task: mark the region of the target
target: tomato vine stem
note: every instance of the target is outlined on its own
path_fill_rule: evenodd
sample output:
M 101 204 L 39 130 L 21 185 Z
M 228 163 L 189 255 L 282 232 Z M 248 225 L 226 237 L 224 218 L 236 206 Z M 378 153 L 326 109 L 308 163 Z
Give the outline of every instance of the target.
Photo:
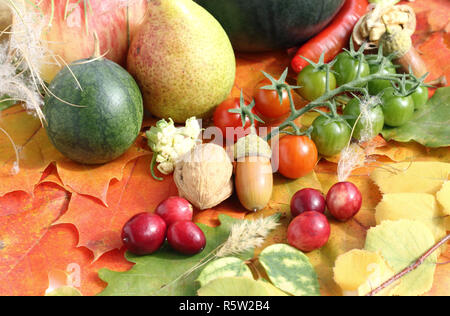
M 278 81 L 265 73 L 263 74 L 273 82 L 272 86 L 263 87 L 264 89 L 277 91 L 280 96 L 283 90 L 286 90 L 289 96 L 291 112 L 289 116 L 277 129 L 266 136 L 267 142 L 273 137 L 283 132 L 283 130 L 293 126 L 295 120 L 304 114 L 319 107 L 325 106 L 329 108 L 333 115 L 337 115 L 336 103 L 328 101 L 347 92 L 354 92 L 363 94 L 365 96 L 370 96 L 366 87 L 368 82 L 375 80 L 385 80 L 390 82 L 398 94 L 411 94 L 419 86 L 424 82 L 426 75 L 420 78 L 416 78 L 410 70 L 410 74 L 385 74 L 383 70 L 389 58 L 380 58 L 383 54 L 381 46 L 379 49 L 378 54 L 380 62 L 379 72 L 362 77 L 362 66 L 365 61 L 364 50 L 364 45 L 357 51 L 355 51 L 352 41 L 350 41 L 350 50 L 343 50 L 348 54 L 359 61 L 355 79 L 336 88 L 330 91 L 330 75 L 333 66 L 337 60 L 337 57 L 326 65 L 323 61 L 325 57 L 323 53 L 318 63 L 315 63 L 306 58 L 302 58 L 310 63 L 317 71 L 321 70 L 326 72 L 326 78 L 325 93 L 317 99 L 311 102 L 306 107 L 296 110 L 291 91 L 300 87 L 290 86 L 283 82 L 287 75 L 287 69 Z M 413 84 L 413 88 L 406 90 L 406 84 L 408 80 Z
M 405 75 L 395 74 L 382 74 L 381 69 L 379 72 L 362 78 L 361 75 L 353 81 L 345 84 L 333 90 L 327 92 L 319 98 L 312 102 L 311 102 L 306 106 L 298 110 L 295 107 L 290 89 L 287 89 L 288 94 L 290 94 L 291 109 L 291 113 L 287 119 L 273 132 L 269 133 L 266 137 L 266 141 L 279 134 L 283 130 L 291 126 L 291 123 L 304 114 L 316 108 L 323 106 L 331 106 L 326 102 L 337 96 L 346 92 L 357 92 L 366 94 L 368 89 L 360 87 L 372 80 L 387 80 L 400 85 L 401 83 L 401 78 Z

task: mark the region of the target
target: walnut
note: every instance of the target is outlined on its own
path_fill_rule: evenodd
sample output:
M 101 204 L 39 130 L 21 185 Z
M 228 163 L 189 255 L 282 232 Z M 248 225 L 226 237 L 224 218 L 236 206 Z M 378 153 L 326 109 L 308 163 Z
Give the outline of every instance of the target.
M 179 191 L 179 195 L 187 199 L 194 205 L 201 210 L 208 209 L 216 206 L 231 196 L 233 192 L 233 185 L 232 178 L 233 166 L 225 150 L 220 146 L 213 144 L 202 144 L 196 146 L 175 165 L 174 179 Z
M 388 29 L 391 33 L 398 32 L 402 32 L 411 36 L 414 32 L 416 28 L 416 15 L 412 8 L 406 5 L 385 6 L 377 5 L 359 20 L 354 29 L 352 37 L 354 41 L 357 45 L 361 45 L 367 41 L 369 45 L 365 48 L 369 50 L 378 47 L 378 43 L 381 38 L 386 32 Z

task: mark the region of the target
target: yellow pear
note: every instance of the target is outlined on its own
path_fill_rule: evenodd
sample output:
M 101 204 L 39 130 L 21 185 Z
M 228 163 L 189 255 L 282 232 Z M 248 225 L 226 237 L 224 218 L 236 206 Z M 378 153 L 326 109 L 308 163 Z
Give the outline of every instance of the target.
M 226 33 L 217 20 L 204 9 L 191 0 L 151 0 L 149 4 L 145 19 L 133 39 L 128 56 L 127 67 L 138 83 L 144 96 L 144 106 L 154 115 L 161 118 L 171 118 L 176 122 L 180 123 L 193 116 L 204 118 L 210 116 L 216 106 L 226 99 L 230 92 L 234 83 L 236 67 L 236 63 L 233 49 Z

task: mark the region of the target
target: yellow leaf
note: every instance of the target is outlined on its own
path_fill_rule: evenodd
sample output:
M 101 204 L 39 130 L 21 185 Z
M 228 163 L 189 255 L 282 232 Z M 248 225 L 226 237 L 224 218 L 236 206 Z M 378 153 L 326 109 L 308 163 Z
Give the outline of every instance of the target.
M 434 194 L 438 192 L 450 174 L 450 163 L 432 162 L 415 162 L 411 163 L 407 162 L 405 163 L 389 164 L 372 171 L 371 178 L 377 185 L 382 193 L 401 193 L 405 192 L 416 193 L 427 193 Z
M 334 272 L 334 279 L 341 288 L 345 296 L 362 296 L 367 294 L 372 290 L 379 286 L 394 275 L 394 271 L 390 268 L 384 260 L 379 254 L 363 250 L 356 249 L 342 255 L 337 258 L 333 272 Z M 383 296 L 388 295 L 398 283 L 395 283 L 378 294 Z
M 445 215 L 450 216 L 450 182 L 448 181 L 446 182 L 445 182 L 441 189 L 437 194 L 437 199 L 440 204 L 443 208 L 443 211 Z
M 434 235 L 436 242 L 442 239 L 446 234 L 446 229 L 444 226 L 444 216 L 438 206 L 436 199 L 434 195 L 423 193 L 396 193 L 392 194 L 385 194 L 382 201 L 378 205 L 376 208 L 376 221 L 378 225 L 387 220 L 393 221 L 403 219 L 407 219 L 421 222 L 426 225 Z
M 417 221 L 407 220 L 399 220 L 395 221 L 385 221 L 376 227 L 370 229 L 367 234 L 365 249 L 372 252 L 380 253 L 395 273 L 399 273 L 416 261 L 435 244 L 434 236 L 425 224 Z M 409 273 L 403 277 L 401 282 L 397 287 L 393 289 L 393 295 L 406 296 L 411 296 L 422 295 L 431 289 L 433 284 L 435 270 L 438 257 L 435 251 L 415 270 Z

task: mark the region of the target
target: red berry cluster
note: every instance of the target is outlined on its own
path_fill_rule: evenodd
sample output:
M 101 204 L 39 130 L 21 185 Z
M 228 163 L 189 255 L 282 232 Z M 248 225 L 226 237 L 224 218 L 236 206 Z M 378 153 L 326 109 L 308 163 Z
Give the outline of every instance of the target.
M 331 230 L 327 217 L 324 215 L 327 207 L 333 217 L 340 221 L 346 221 L 352 218 L 358 213 L 361 208 L 362 202 L 362 197 L 360 192 L 354 184 L 347 182 L 341 182 L 334 185 L 329 191 L 326 198 L 318 190 L 312 189 L 304 189 L 296 193 L 291 200 L 291 213 L 294 218 L 289 226 L 287 234 L 288 241 L 290 245 L 302 251 L 309 252 L 323 247 L 329 240 Z
M 127 249 L 131 252 L 137 255 L 146 255 L 154 253 L 161 248 L 166 238 L 170 246 L 178 252 L 188 255 L 193 255 L 202 251 L 206 244 L 206 239 L 204 233 L 196 224 L 192 222 L 193 216 L 193 207 L 188 201 L 180 197 L 170 197 L 159 204 L 154 213 L 141 213 L 136 215 L 125 224 L 122 231 L 122 240 Z

